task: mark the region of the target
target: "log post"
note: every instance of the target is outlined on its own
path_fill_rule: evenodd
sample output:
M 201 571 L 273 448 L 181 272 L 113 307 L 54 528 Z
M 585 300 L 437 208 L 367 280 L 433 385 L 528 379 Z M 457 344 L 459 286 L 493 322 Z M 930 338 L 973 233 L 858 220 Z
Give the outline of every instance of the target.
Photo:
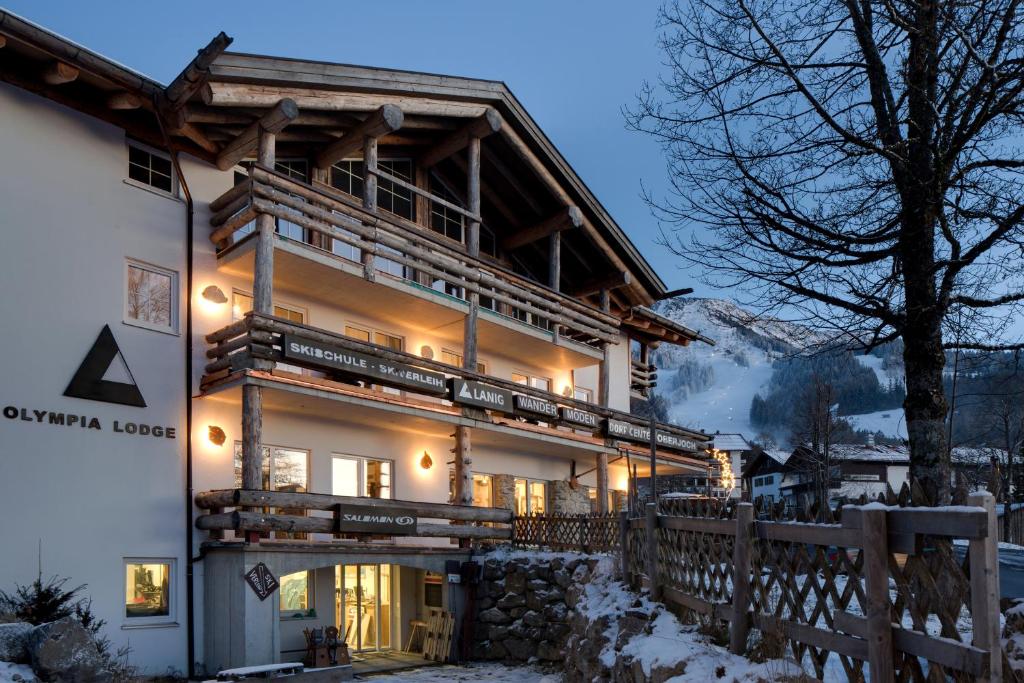
M 627 586 L 631 585 L 630 572 L 629 531 L 630 520 L 628 511 L 622 510 L 619 514 L 619 538 L 620 560 L 620 569 L 622 577 L 622 582 Z
M 750 625 L 748 614 L 748 607 L 750 600 L 751 548 L 753 520 L 753 506 L 749 503 L 741 503 L 737 506 L 736 521 L 737 525 L 733 553 L 733 587 L 732 618 L 730 622 L 730 650 L 733 654 L 745 655 Z
M 378 179 L 376 174 L 378 166 L 378 149 L 376 137 L 365 136 L 363 140 L 363 179 L 364 183 L 363 202 L 364 206 L 368 211 L 375 212 L 377 208 L 377 191 Z M 374 258 L 373 250 L 363 249 L 361 253 L 361 260 L 365 279 L 371 282 L 375 281 Z
M 474 216 L 480 216 L 480 166 L 481 144 L 480 138 L 473 137 L 469 140 L 468 151 L 467 178 L 467 210 Z M 469 220 L 468 229 L 466 240 L 466 248 L 469 255 L 475 258 L 479 256 L 480 243 L 479 239 L 480 225 L 479 221 Z
M 977 680 L 982 681 L 999 681 L 1003 680 L 1000 628 L 998 557 L 997 522 L 994 497 L 989 491 L 978 491 L 968 497 L 968 505 L 984 508 L 988 518 L 986 538 L 969 540 L 971 613 L 973 624 L 973 646 L 987 651 L 988 667 L 988 676 Z
M 596 459 L 597 511 L 600 515 L 608 514 L 609 474 L 608 467 L 609 463 L 608 454 L 603 452 L 597 454 Z
M 328 251 L 332 251 L 333 245 L 333 239 L 320 231 L 308 231 L 309 241 L 312 246 Z M 330 171 L 326 168 L 321 168 L 310 162 L 311 174 L 310 178 L 314 186 L 318 183 L 328 185 L 330 181 Z
M 457 426 L 455 434 L 454 466 L 455 470 L 455 504 L 462 505 L 473 505 L 473 491 L 471 447 L 471 429 L 466 426 Z
M 889 587 L 888 550 L 886 509 L 862 509 L 863 566 L 865 577 L 867 641 L 870 678 L 873 683 L 892 683 L 894 679 L 894 662 Z
M 656 483 L 657 436 L 657 423 L 652 409 L 649 418 L 649 462 L 650 472 L 649 476 L 651 495 L 651 500 L 656 503 L 658 499 Z
M 658 576 L 658 541 L 657 537 L 658 519 L 657 507 L 655 503 L 647 503 L 645 510 L 646 514 L 645 521 L 647 556 L 646 572 L 649 585 L 649 596 L 651 600 L 659 600 L 661 596 L 661 588 Z
M 549 237 L 549 260 L 548 283 L 551 288 L 557 291 L 560 289 L 561 269 L 561 232 L 553 232 Z

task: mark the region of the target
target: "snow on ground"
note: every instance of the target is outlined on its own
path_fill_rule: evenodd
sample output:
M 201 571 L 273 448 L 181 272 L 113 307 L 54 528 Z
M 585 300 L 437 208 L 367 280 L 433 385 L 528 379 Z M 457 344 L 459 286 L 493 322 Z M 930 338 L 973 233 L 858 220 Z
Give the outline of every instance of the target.
M 36 680 L 35 675 L 31 667 L 27 664 L 17 664 L 8 662 L 0 661 L 0 683 L 13 683 L 16 679 L 13 677 L 20 676 L 17 680 L 29 683 Z
M 508 666 L 492 663 L 483 664 L 475 663 L 463 666 L 436 666 L 410 670 L 405 670 L 390 674 L 360 676 L 360 678 L 377 683 L 438 683 L 461 682 L 513 683 L 559 683 L 562 679 L 561 674 L 546 672 L 536 667 L 524 666 Z
M 857 415 L 841 416 L 848 421 L 855 430 L 868 430 L 873 433 L 880 431 L 887 437 L 907 439 L 907 430 L 902 407 Z
M 608 641 L 600 655 L 603 664 L 610 667 L 614 664 L 616 656 L 615 645 L 618 635 L 617 616 L 631 610 L 657 614 L 651 634 L 638 634 L 624 644 L 621 651 L 623 655 L 630 655 L 640 662 L 646 674 L 650 674 L 653 667 L 673 667 L 685 661 L 685 670 L 681 675 L 668 679 L 672 683 L 713 680 L 744 681 L 775 680 L 784 675 L 794 675 L 799 672 L 792 664 L 778 659 L 756 664 L 743 657 L 733 655 L 723 648 L 712 644 L 692 626 L 683 625 L 659 603 L 652 603 L 647 598 L 628 591 L 622 583 L 614 579 L 614 561 L 610 558 L 603 558 L 597 565 L 591 582 L 586 585 L 585 594 L 579 605 L 589 619 L 593 621 L 609 615 L 611 624 L 607 634 Z

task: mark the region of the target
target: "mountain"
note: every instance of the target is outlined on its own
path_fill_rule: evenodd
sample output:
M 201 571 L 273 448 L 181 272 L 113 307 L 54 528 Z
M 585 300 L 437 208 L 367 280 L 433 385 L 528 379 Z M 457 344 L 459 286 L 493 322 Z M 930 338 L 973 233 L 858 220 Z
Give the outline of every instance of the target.
M 768 383 L 773 373 L 773 362 L 826 340 L 821 334 L 807 327 L 775 319 L 756 316 L 729 301 L 710 298 L 681 298 L 658 303 L 656 311 L 716 341 L 714 348 L 700 342 L 684 347 L 665 345 L 654 351 L 653 362 L 659 367 L 658 392 L 669 401 L 669 418 L 679 424 L 711 431 L 739 432 L 751 437 L 757 433 L 750 423 L 749 412 L 753 396 Z

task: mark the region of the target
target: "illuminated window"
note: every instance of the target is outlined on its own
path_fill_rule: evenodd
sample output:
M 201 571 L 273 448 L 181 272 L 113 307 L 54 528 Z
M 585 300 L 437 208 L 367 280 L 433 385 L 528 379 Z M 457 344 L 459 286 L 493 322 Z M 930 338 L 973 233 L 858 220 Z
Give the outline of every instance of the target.
M 346 325 L 344 335 L 360 341 L 370 342 L 371 334 L 369 330 L 364 329 L 349 325 Z
M 576 386 L 573 391 L 573 395 L 576 400 L 583 401 L 590 403 L 593 403 L 593 391 L 590 389 Z
M 291 305 L 274 303 L 273 308 L 273 315 L 295 323 L 304 324 L 306 320 L 305 310 Z M 252 310 L 253 302 L 253 298 L 251 295 L 235 290 L 232 295 L 232 313 L 233 319 L 241 319 L 247 313 Z
M 128 259 L 125 272 L 126 282 L 124 319 L 125 323 L 157 331 L 177 334 L 177 282 L 178 274 L 174 271 Z
M 492 507 L 492 476 L 483 474 L 473 474 L 473 505 L 481 507 Z
M 393 465 L 391 461 L 335 454 L 332 459 L 332 495 L 367 497 L 387 499 L 393 498 Z
M 530 386 L 537 389 L 545 391 L 550 391 L 551 384 L 551 380 L 548 378 L 532 376 L 528 374 L 513 372 L 511 376 L 513 382 L 524 385 Z
M 311 602 L 311 571 L 301 571 L 280 577 L 279 593 L 280 597 L 280 611 L 282 618 L 288 617 L 301 616 L 309 610 Z
M 262 446 L 263 464 L 262 489 L 267 490 L 277 490 L 293 492 L 307 492 L 309 487 L 308 474 L 308 466 L 309 452 L 305 450 L 292 449 L 273 446 Z M 242 488 L 242 447 L 240 442 L 236 442 L 234 454 L 235 482 L 237 488 Z
M 165 623 L 174 622 L 174 612 L 172 599 L 172 576 L 173 560 L 128 559 L 124 561 L 125 575 L 125 618 L 134 624 Z
M 128 150 L 128 179 L 167 194 L 174 194 L 174 176 L 171 159 L 168 154 L 130 140 L 127 144 Z
M 542 481 L 516 478 L 514 484 L 515 514 L 519 516 L 540 515 L 546 512 L 546 483 Z
M 463 355 L 446 349 L 442 349 L 441 358 L 441 362 L 454 367 L 461 368 L 463 367 Z M 477 364 L 476 372 L 480 374 L 486 374 L 486 365 L 483 361 L 478 361 Z

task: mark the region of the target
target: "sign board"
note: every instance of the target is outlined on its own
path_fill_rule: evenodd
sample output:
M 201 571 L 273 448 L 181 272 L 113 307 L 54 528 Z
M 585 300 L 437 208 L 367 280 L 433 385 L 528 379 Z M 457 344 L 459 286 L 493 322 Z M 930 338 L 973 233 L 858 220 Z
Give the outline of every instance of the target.
M 643 426 L 628 422 L 619 420 L 607 419 L 605 422 L 605 432 L 607 436 L 620 439 L 639 442 L 649 443 L 650 439 L 650 428 L 647 426 Z
M 506 390 L 493 387 L 479 382 L 454 378 L 450 378 L 448 382 L 448 399 L 456 403 L 473 406 L 505 413 L 512 413 L 513 407 L 513 394 Z
M 244 578 L 257 596 L 262 601 L 271 595 L 278 587 L 280 583 L 264 563 L 260 562 L 245 574 Z
M 557 418 L 559 414 L 559 410 L 557 405 L 548 401 L 525 395 L 517 394 L 514 397 L 514 406 L 516 414 L 526 414 L 530 416 L 539 416 L 553 419 Z
M 562 406 L 559 410 L 559 417 L 560 421 L 568 425 L 585 429 L 592 431 L 597 431 L 600 421 L 597 414 L 570 407 Z
M 605 432 L 607 436 L 624 440 L 650 444 L 650 427 L 619 420 L 607 419 L 605 423 Z M 674 450 L 694 452 L 705 450 L 705 446 L 696 441 L 668 432 L 656 430 L 655 437 L 657 445 L 662 448 Z
M 386 360 L 369 355 L 291 335 L 285 334 L 282 340 L 285 359 L 298 362 L 305 365 L 334 370 L 351 376 L 370 380 L 375 383 L 432 395 L 443 395 L 446 390 L 444 376 L 439 373 L 424 370 L 405 364 Z
M 357 505 L 338 504 L 334 506 L 335 518 L 335 533 L 367 533 L 381 535 L 415 535 L 417 528 L 417 518 L 414 511 L 398 507 L 376 507 Z

